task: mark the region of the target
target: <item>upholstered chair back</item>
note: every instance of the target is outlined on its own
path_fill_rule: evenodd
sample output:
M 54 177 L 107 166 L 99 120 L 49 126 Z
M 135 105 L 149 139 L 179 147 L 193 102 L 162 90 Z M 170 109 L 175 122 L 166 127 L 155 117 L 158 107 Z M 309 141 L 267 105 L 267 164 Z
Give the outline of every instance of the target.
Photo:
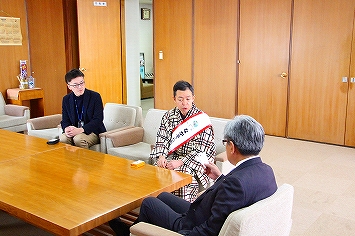
M 1 97 L 0 95 L 0 115 L 5 115 L 5 106 L 6 104 L 3 96 L 1 92 L 0 93 Z

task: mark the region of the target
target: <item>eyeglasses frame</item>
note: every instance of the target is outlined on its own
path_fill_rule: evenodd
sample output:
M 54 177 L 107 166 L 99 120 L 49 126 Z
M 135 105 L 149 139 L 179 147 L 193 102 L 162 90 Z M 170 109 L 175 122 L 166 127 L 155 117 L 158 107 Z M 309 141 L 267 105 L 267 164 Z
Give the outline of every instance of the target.
M 76 89 L 76 88 L 83 87 L 85 85 L 85 81 L 84 80 L 82 81 L 78 84 L 69 84 L 68 82 L 68 86 L 69 86 Z

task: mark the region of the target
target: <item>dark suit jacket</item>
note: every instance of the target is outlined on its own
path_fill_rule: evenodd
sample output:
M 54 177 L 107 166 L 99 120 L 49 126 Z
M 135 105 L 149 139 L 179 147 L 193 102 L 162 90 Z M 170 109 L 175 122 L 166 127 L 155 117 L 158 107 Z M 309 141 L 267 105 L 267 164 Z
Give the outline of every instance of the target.
M 83 126 L 85 134 L 89 134 L 93 132 L 98 135 L 101 133 L 107 131 L 103 123 L 103 105 L 102 100 L 100 94 L 96 92 L 91 90 L 86 89 L 83 95 L 83 99 L 84 115 L 83 113 L 84 126 Z M 61 124 L 63 131 L 68 126 L 73 126 L 77 127 L 77 113 L 75 105 L 75 94 L 72 92 L 63 97 L 62 104 L 62 119 Z
M 220 176 L 216 182 L 191 204 L 189 210 L 181 221 L 183 230 L 191 230 L 188 235 L 218 235 L 221 228 L 228 215 L 235 210 L 249 206 L 256 202 L 272 195 L 277 190 L 277 186 L 272 168 L 266 164 L 262 162 L 260 157 L 256 157 L 243 163 L 231 171 L 229 174 Z

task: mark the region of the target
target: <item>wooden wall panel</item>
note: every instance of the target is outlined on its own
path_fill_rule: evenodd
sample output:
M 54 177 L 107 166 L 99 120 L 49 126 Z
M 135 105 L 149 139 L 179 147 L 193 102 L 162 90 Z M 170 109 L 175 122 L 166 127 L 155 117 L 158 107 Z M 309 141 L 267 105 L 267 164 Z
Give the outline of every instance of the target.
M 194 0 L 194 25 L 193 30 L 194 34 L 193 77 L 193 83 L 195 90 L 196 100 L 195 98 L 196 105 L 210 116 L 218 117 L 231 118 L 235 117 L 236 111 L 237 51 L 238 6 L 238 1 L 232 0 L 218 0 L 214 1 L 204 0 Z
M 175 105 L 172 98 L 173 96 L 173 92 L 172 88 L 176 81 L 181 80 L 185 80 L 191 83 L 192 79 L 192 0 L 177 1 L 175 0 L 153 0 L 154 14 L 154 49 L 155 75 L 155 108 L 164 109 L 172 109 Z M 163 51 L 163 60 L 159 60 L 159 51 Z
M 62 98 L 67 92 L 64 77 L 66 70 L 66 62 L 65 47 L 64 30 L 63 9 L 62 0 L 27 0 L 28 24 L 29 29 L 30 51 L 31 58 L 30 60 L 35 79 L 36 87 L 41 87 L 44 91 L 44 103 L 45 115 L 61 113 L 61 106 Z
M 19 83 L 16 77 L 20 72 L 19 65 L 19 60 L 29 60 L 29 58 L 27 28 L 26 9 L 25 10 L 24 0 L 0 0 L 0 16 L 5 17 L 15 17 L 20 18 L 22 37 L 23 38 L 21 46 L 0 46 L 0 85 L 0 89 L 6 101 L 6 89 L 18 87 Z
M 290 83 L 289 116 L 289 126 L 288 131 L 289 137 L 344 145 L 344 139 L 347 101 L 348 87 L 348 83 L 342 83 L 342 76 L 349 77 L 349 72 L 354 14 L 355 4 L 353 0 L 335 1 L 331 0 L 323 1 L 317 1 L 297 0 L 294 6 L 294 18 L 292 42 L 292 53 Z

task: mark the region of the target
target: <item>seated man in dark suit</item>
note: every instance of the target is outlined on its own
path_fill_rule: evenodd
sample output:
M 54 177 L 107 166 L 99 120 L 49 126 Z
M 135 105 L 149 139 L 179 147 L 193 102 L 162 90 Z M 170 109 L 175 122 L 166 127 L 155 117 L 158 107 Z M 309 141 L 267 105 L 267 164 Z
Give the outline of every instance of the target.
M 262 162 L 258 155 L 262 148 L 265 134 L 263 128 L 256 120 L 249 116 L 241 115 L 236 117 L 227 124 L 224 131 L 224 143 L 226 147 L 226 152 L 229 162 L 236 166 L 229 174 L 223 175 L 214 163 L 205 164 L 208 176 L 215 180 L 215 183 L 196 199 L 194 202 L 190 203 L 169 193 L 162 193 L 157 198 L 149 197 L 145 199 L 142 203 L 139 216 L 137 222 L 143 221 L 149 223 L 186 235 L 218 235 L 221 228 L 228 215 L 235 210 L 249 206 L 256 202 L 268 197 L 275 193 L 277 189 L 275 178 L 272 168 L 268 165 Z M 110 222 L 110 226 L 113 228 L 117 235 L 126 235 L 129 231 L 125 225 L 117 219 Z
M 72 92 L 64 96 L 62 102 L 62 119 L 61 124 L 63 132 L 60 136 L 60 140 L 61 142 L 70 144 L 88 149 L 91 146 L 99 143 L 99 134 L 106 131 L 103 121 L 103 105 L 100 93 L 85 88 L 84 74 L 78 69 L 73 69 L 64 76 L 68 87 Z

